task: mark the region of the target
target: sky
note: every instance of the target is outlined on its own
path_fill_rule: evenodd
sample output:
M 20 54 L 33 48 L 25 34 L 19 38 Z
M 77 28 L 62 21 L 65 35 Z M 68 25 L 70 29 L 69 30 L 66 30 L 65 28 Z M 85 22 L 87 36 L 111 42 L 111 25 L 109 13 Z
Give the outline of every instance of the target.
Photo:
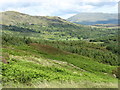
M 118 4 L 119 0 L 0 0 L 0 12 L 7 11 L 16 11 L 27 14 L 31 15 L 40 16 L 58 16 L 62 18 L 66 19 L 76 14 L 84 12 L 94 12 L 111 13 L 117 13 L 118 11 Z

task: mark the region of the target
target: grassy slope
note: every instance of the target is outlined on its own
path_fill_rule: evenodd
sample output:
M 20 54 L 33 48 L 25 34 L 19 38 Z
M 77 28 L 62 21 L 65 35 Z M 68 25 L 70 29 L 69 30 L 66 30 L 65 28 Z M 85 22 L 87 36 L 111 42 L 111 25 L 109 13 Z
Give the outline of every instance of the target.
M 8 87 L 19 87 L 19 85 L 23 87 L 38 87 L 44 84 L 43 88 L 44 87 L 50 87 L 49 85 L 53 85 L 52 87 L 57 87 L 55 83 L 53 82 L 57 82 L 59 83 L 61 87 L 70 87 L 71 83 L 72 83 L 77 86 L 74 87 L 117 87 L 117 79 L 114 78 L 111 74 L 111 70 L 115 68 L 115 67 L 98 63 L 88 58 L 81 56 L 73 54 L 59 50 L 55 48 L 42 45 L 35 44 L 31 44 L 30 46 L 25 45 L 21 46 L 4 46 L 3 49 L 3 57 L 10 63 L 8 64 L 3 64 L 3 70 L 4 68 L 3 75 L 3 80 L 5 85 L 3 86 Z M 10 84 L 10 83 L 12 81 L 16 84 Z M 7 53 L 9 56 L 9 58 L 7 58 Z M 48 86 L 45 85 L 46 82 Z M 69 86 L 64 86 L 65 84 Z M 39 82 L 39 83 L 40 84 L 36 83 Z M 40 83 L 40 82 L 44 82 L 42 83 Z M 91 85 L 88 84 L 92 83 L 91 84 Z
M 55 16 L 50 16 L 52 17 L 48 16 L 31 16 L 27 14 L 22 13 L 14 11 L 8 11 L 4 12 L 0 12 L 1 15 L 2 13 L 2 19 L 3 17 L 2 21 L 3 19 L 2 24 L 6 25 L 10 25 L 11 23 L 11 25 L 24 24 L 26 23 L 32 25 L 30 24 L 34 24 L 37 25 L 35 24 L 43 25 L 47 26 L 47 25 L 51 24 L 55 23 L 53 24 L 57 23 L 61 23 L 66 24 L 64 23 L 69 24 L 75 25 L 77 24 L 73 24 L 59 17 Z

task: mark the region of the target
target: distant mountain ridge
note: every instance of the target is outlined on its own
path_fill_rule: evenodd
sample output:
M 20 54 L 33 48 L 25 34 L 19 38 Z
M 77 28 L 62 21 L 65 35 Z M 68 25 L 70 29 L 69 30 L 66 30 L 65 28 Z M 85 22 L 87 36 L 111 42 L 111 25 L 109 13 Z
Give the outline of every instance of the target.
M 80 13 L 73 16 L 67 19 L 68 21 L 80 24 L 87 25 L 102 24 L 117 24 L 118 22 L 118 14 L 116 13 L 89 13 L 85 12 L 87 13 Z

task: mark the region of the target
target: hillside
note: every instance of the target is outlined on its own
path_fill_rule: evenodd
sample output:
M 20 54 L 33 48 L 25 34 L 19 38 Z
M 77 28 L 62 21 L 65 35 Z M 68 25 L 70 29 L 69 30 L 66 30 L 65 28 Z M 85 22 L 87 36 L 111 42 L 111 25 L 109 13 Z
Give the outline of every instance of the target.
M 68 52 L 55 48 L 50 45 L 44 45 L 47 43 L 41 42 L 41 44 L 37 43 L 33 43 L 25 44 L 24 41 L 20 40 L 17 38 L 14 37 L 11 41 L 12 36 L 11 38 L 9 37 L 10 40 L 6 43 L 4 38 L 3 40 L 4 44 L 3 45 L 3 58 L 2 62 L 3 68 L 2 74 L 3 82 L 3 86 L 8 88 L 17 87 L 24 87 L 39 88 L 37 87 L 44 88 L 44 87 L 48 88 L 52 87 L 67 88 L 71 87 L 72 88 L 96 88 L 94 87 L 105 88 L 109 87 L 114 88 L 112 87 L 117 88 L 117 79 L 112 75 L 112 71 L 116 69 L 116 66 L 113 66 L 100 63 L 91 58 Z M 15 42 L 16 40 L 17 39 L 18 42 Z
M 101 24 L 117 24 L 118 22 L 118 14 L 108 13 L 89 13 L 85 12 L 87 13 L 80 13 L 71 17 L 67 19 L 68 21 L 80 24 L 87 25 Z
M 119 75 L 118 71 L 120 63 L 118 61 L 118 57 L 117 57 L 120 52 L 117 48 L 117 27 L 113 28 L 104 26 L 105 27 L 89 26 L 81 25 L 70 22 L 58 17 L 54 16 L 55 17 L 47 16 L 32 16 L 25 14 L 13 11 L 7 11 L 1 13 L 3 17 L 2 16 L 2 21 L 0 24 L 1 28 L 0 28 L 2 40 L 2 48 L 0 51 L 2 54 L 1 59 L 2 57 L 2 74 L 0 77 L 2 77 L 2 84 L 4 88 L 117 88 Z
M 6 25 L 10 25 L 25 24 L 30 24 L 28 25 L 38 24 L 44 26 L 42 25 L 47 26 L 48 26 L 52 24 L 58 24 L 56 23 L 63 24 L 68 24 L 75 25 L 71 23 L 66 21 L 66 20 L 63 19 L 59 17 L 55 16 L 31 16 L 27 14 L 22 13 L 14 11 L 7 11 L 5 12 L 1 12 L 0 14 L 2 14 L 2 24 Z

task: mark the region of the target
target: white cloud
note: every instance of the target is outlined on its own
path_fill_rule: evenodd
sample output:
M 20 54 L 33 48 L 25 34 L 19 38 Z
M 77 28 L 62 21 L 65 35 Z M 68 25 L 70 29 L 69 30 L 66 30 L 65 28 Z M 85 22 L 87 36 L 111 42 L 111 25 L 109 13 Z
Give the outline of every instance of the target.
M 64 18 L 67 18 L 75 14 L 82 12 L 117 12 L 117 2 L 120 0 L 1 0 L 0 3 L 0 11 L 4 11 L 13 10 L 25 13 L 32 15 L 43 15 L 41 16 L 45 15 L 46 17 L 46 15 L 53 16 L 60 16 Z M 97 6 L 99 4 L 102 6 Z M 109 3 L 109 2 L 111 2 L 110 6 Z
M 65 19 L 67 19 L 67 18 L 75 15 L 77 14 L 66 14 L 59 16 Z
M 106 5 L 105 5 L 102 7 L 95 9 L 95 11 L 101 11 L 105 13 L 118 13 L 118 5 L 116 4 L 112 6 Z

